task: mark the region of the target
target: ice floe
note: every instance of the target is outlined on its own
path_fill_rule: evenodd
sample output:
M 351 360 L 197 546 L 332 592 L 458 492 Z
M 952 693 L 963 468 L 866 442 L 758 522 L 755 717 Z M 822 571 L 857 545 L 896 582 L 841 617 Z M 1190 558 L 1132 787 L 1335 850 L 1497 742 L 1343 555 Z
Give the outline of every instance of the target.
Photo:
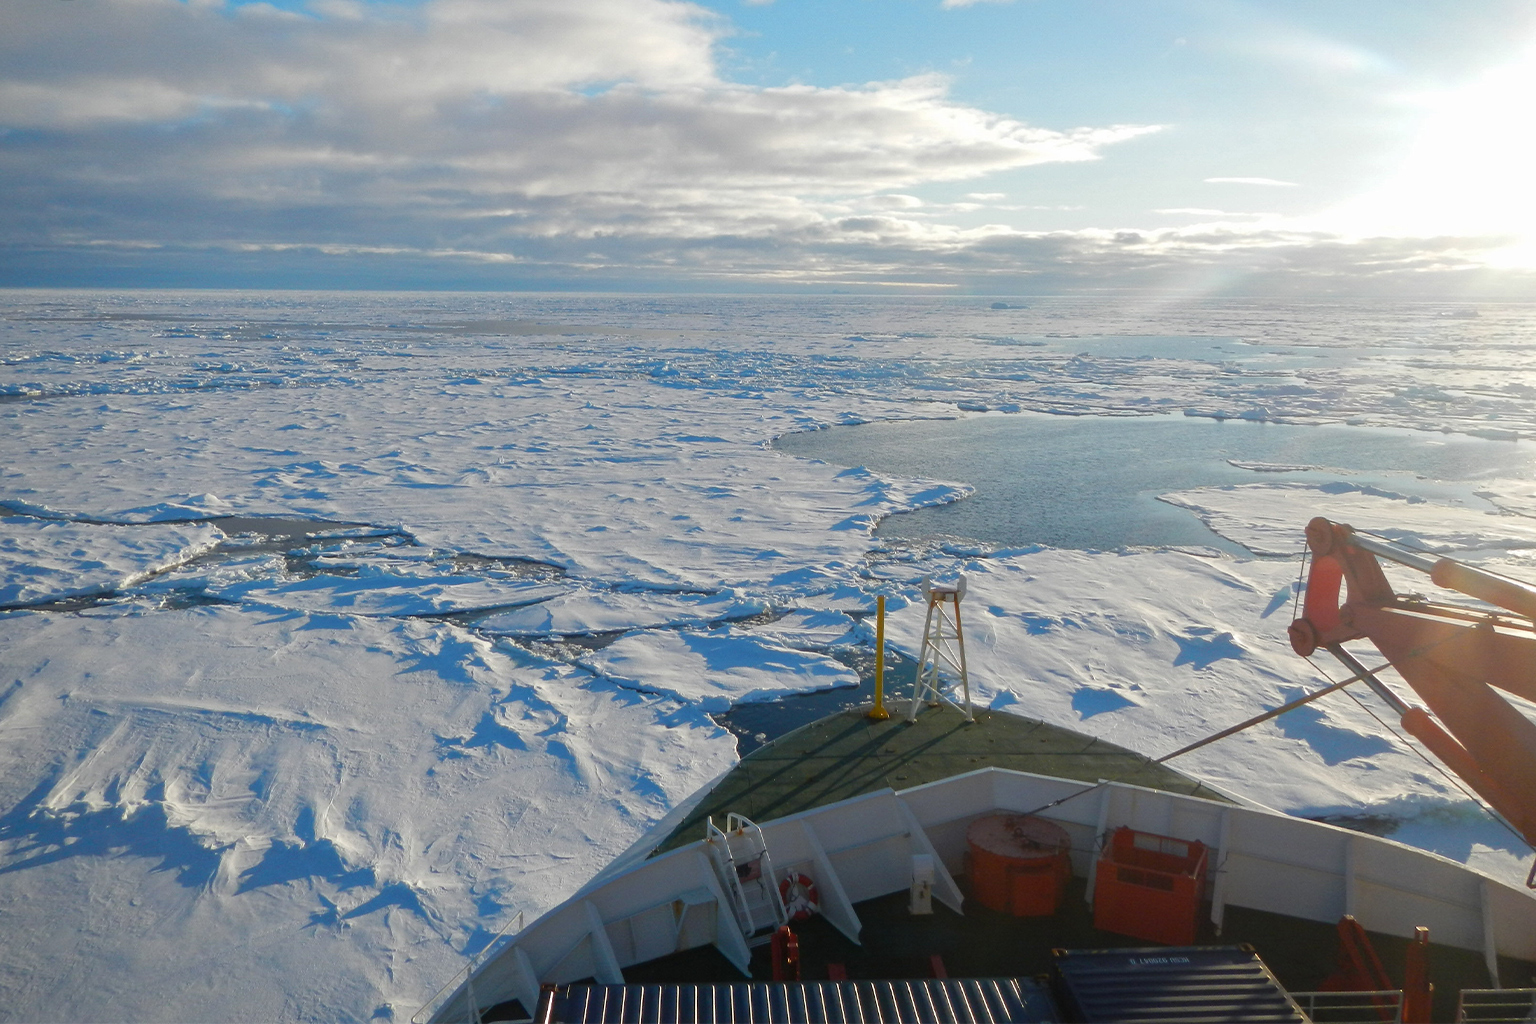
M 103 983 L 135 982 L 115 998 L 113 1017 L 207 1019 L 341 1016 L 331 999 L 359 1007 L 359 1017 L 391 1004 L 406 1012 L 457 969 L 460 955 L 521 911 L 530 916 L 560 899 L 679 800 L 729 766 L 735 742 L 709 720 L 671 701 L 606 684 L 575 668 L 491 645 L 447 624 L 288 613 L 263 615 L 223 606 L 127 615 L 23 616 L 6 621 L 8 681 L 0 711 L 0 850 L 8 934 L 31 937 L 6 949 L 7 978 L 27 978 L 9 997 L 47 1000 L 26 1017 L 100 1018 Z M 219 978 L 216 987 L 187 983 L 198 976 Z
M 1314 485 L 1286 483 L 1197 489 L 1163 495 L 1161 500 L 1191 510 L 1214 531 L 1260 555 L 1297 555 L 1303 542 L 1297 527 L 1318 514 L 1403 544 L 1439 554 L 1536 548 L 1536 518 L 1513 517 L 1495 510 L 1452 506 L 1370 488 L 1336 485 Z
M 486 579 L 478 576 L 439 574 L 410 561 L 387 564 L 368 562 L 351 567 L 348 576 L 329 572 L 291 581 L 275 580 L 263 575 L 234 582 L 214 578 L 203 588 L 206 595 L 227 601 L 311 611 L 332 610 L 364 615 L 399 616 L 432 615 L 531 604 L 557 598 L 571 588 L 542 580 Z
M 766 635 L 787 646 L 802 648 L 832 648 L 855 642 L 854 619 L 842 611 L 835 609 L 799 609 L 788 613 L 769 623 L 756 627 L 754 633 Z
M 768 606 L 761 598 L 750 598 L 732 590 L 714 594 L 679 594 L 663 592 L 576 590 L 566 588 L 564 592 L 519 609 L 497 613 L 479 620 L 476 625 L 484 632 L 520 636 L 568 636 L 682 625 L 699 625 L 749 617 L 766 611 Z
M 730 627 L 706 631 L 649 632 L 628 634 L 582 660 L 583 665 L 625 687 L 644 692 L 661 693 L 709 711 L 724 711 L 737 702 L 766 700 L 792 693 L 858 685 L 858 673 L 827 656 L 795 649 Z
M 47 520 L 28 517 L 0 516 L 0 606 L 17 606 L 87 595 L 107 593 L 128 587 L 185 562 L 214 547 L 224 535 L 209 526 L 122 527 Z

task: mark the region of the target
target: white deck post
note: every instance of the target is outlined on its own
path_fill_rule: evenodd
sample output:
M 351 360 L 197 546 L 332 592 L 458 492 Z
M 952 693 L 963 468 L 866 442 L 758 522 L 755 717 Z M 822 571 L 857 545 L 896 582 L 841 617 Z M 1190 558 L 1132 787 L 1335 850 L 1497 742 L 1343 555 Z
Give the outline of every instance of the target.
M 1485 963 L 1490 977 L 1490 986 L 1495 989 L 1502 988 L 1499 972 L 1494 903 L 1490 880 L 1486 878 L 1481 879 L 1480 896 Z
M 1219 836 L 1216 853 L 1211 911 L 1211 920 L 1218 936 L 1224 927 L 1224 916 L 1226 901 L 1226 859 L 1230 844 L 1231 815 L 1229 809 L 1223 808 L 1220 815 Z
M 933 893 L 940 901 L 958 914 L 962 914 L 963 895 L 932 844 L 918 819 L 904 800 L 894 796 L 909 830 L 911 853 L 930 856 L 933 861 L 935 874 Z
M 604 984 L 622 985 L 625 981 L 623 975 L 600 913 L 591 901 L 584 901 L 584 907 L 586 912 L 592 953 L 596 969 L 595 976 L 598 981 Z
M 856 944 L 862 944 L 859 935 L 862 929 L 862 925 L 836 871 L 809 821 L 802 818 L 800 824 L 817 866 L 816 876 L 819 888 L 821 914 L 851 941 Z
M 1103 838 L 1107 830 L 1114 793 L 1114 787 L 1101 778 L 1098 782 L 1101 789 L 1097 823 L 1094 834 L 1094 848 L 1090 850 L 1090 855 L 1085 892 L 1085 901 L 1091 906 L 1094 898 L 1099 857 L 1100 852 L 1097 845 Z
M 512 984 L 516 997 L 531 1014 L 537 1014 L 540 994 L 540 984 L 537 976 L 527 955 L 522 949 L 513 947 L 511 964 Z M 477 1012 L 474 1019 L 478 1020 Z
M 716 910 L 715 945 L 745 976 L 751 977 L 750 965 L 751 953 L 737 916 L 718 882 L 715 870 L 700 848 L 695 851 L 698 868 L 706 886 L 715 898 Z

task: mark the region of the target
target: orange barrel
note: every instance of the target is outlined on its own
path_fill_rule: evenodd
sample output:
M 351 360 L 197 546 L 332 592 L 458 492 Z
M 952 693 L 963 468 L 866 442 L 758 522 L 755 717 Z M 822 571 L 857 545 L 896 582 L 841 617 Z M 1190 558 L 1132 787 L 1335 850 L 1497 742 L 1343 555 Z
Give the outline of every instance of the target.
M 1055 913 L 1066 882 L 1071 874 L 1069 835 L 1060 825 L 1040 817 L 1002 814 L 994 814 L 977 819 L 968 827 L 967 838 L 972 895 L 985 907 L 1017 916 L 1043 916 Z

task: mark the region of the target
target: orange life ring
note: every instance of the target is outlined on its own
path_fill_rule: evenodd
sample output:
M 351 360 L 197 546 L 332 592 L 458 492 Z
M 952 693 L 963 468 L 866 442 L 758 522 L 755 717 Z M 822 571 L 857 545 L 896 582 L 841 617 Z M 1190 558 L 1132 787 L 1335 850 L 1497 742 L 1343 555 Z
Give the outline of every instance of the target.
M 787 874 L 780 882 L 779 888 L 780 897 L 789 920 L 794 921 L 802 921 L 819 912 L 819 895 L 813 880 L 802 873 Z

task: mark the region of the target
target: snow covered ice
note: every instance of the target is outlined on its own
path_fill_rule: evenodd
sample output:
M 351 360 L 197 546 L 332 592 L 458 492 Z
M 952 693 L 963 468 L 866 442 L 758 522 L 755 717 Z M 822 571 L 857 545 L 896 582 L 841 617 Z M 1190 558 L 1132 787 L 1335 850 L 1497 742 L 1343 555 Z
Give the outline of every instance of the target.
M 1258 558 L 1204 550 L 994 550 L 965 540 L 888 544 L 873 534 L 882 516 L 964 497 L 964 481 L 902 479 L 786 455 L 770 444 L 785 432 L 887 419 L 1009 413 L 1187 415 L 1297 423 L 1350 422 L 1497 438 L 1521 452 L 1536 435 L 1536 310 L 1487 305 L 1475 321 L 1436 317 L 1438 307 L 1042 300 L 1002 310 L 981 299 L 7 292 L 0 369 L 0 788 L 0 1018 L 31 1020 L 406 1019 L 500 931 L 561 901 L 683 799 L 736 762 L 736 740 L 709 716 L 735 703 L 858 683 L 838 652 L 871 641 L 874 597 L 889 597 L 889 642 L 913 656 L 921 630 L 920 578 L 966 572 L 969 660 L 978 699 L 1159 755 L 1324 682 L 1285 643 L 1302 525 L 1318 513 L 1528 575 L 1536 560 L 1536 476 L 1487 477 L 1434 497 L 1272 479 L 1275 466 L 1243 465 L 1253 482 L 1164 495 Z M 1530 857 L 1355 703 L 1331 699 L 1191 755 L 1181 766 L 1237 794 L 1292 813 L 1397 822 L 1394 836 L 1521 881 Z

